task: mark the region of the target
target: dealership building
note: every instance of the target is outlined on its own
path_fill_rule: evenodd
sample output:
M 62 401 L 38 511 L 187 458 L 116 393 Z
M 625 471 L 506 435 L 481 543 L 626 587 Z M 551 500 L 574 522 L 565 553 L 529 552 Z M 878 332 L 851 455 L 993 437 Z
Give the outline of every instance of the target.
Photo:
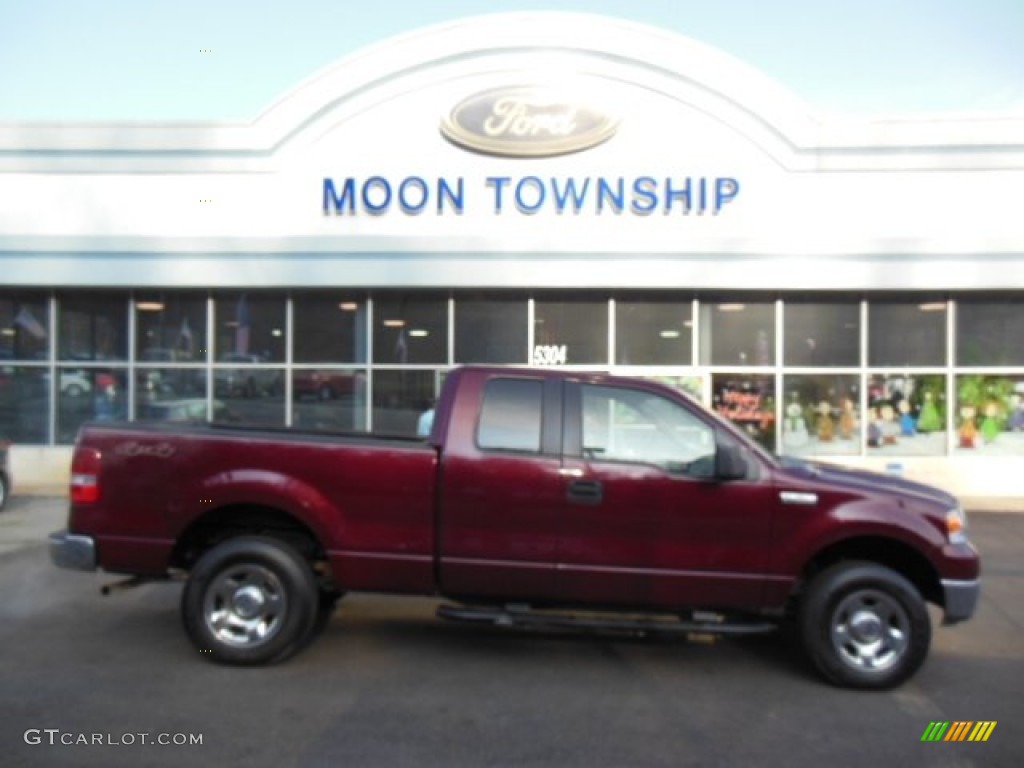
M 759 72 L 721 52 L 675 33 L 599 16 L 540 12 L 474 17 L 404 35 L 349 56 L 295 87 L 250 123 L 1 124 L 0 147 L 0 439 L 12 440 L 16 481 L 28 486 L 64 481 L 75 431 L 87 420 L 212 420 L 303 428 L 413 434 L 451 367 L 468 363 L 550 366 L 654 378 L 690 393 L 779 453 L 858 465 L 933 483 L 965 496 L 1003 506 L 1024 495 L 1024 117 L 1005 115 L 880 119 L 822 116 Z

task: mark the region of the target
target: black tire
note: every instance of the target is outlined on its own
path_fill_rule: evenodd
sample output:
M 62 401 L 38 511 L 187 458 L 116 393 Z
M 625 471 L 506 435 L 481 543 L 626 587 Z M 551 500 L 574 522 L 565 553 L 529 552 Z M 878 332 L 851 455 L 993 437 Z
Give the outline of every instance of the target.
M 242 536 L 227 540 L 204 553 L 191 572 L 182 595 L 182 617 L 186 632 L 198 651 L 206 658 L 234 665 L 256 665 L 284 660 L 302 647 L 313 631 L 319 608 L 319 592 L 312 568 L 289 544 L 273 538 L 258 536 Z
M 837 564 L 816 575 L 810 583 L 802 601 L 799 617 L 799 628 L 805 652 L 819 672 L 831 683 L 845 687 L 867 689 L 886 689 L 900 684 L 913 675 L 924 662 L 930 645 L 931 625 L 925 602 L 914 585 L 898 573 L 886 567 L 871 563 L 851 561 Z

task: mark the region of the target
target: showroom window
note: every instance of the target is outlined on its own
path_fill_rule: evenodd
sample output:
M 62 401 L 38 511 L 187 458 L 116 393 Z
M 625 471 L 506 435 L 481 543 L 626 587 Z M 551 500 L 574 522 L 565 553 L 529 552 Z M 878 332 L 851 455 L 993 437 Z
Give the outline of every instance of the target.
M 899 303 L 869 301 L 868 314 L 869 339 L 868 354 L 869 365 L 873 367 L 940 366 L 946 365 L 947 313 L 947 302 L 937 297 L 910 297 L 907 301 Z
M 775 377 L 770 375 L 721 373 L 712 375 L 712 408 L 721 416 L 733 422 L 768 451 L 776 451 L 776 410 Z
M 127 359 L 128 300 L 126 295 L 91 292 L 87 294 L 62 294 L 58 296 L 58 343 L 59 359 L 67 361 L 122 361 Z
M 700 357 L 702 364 L 720 366 L 772 366 L 775 361 L 775 304 L 739 301 L 705 303 L 701 304 L 700 345 Z
M 784 365 L 795 367 L 855 367 L 860 365 L 860 302 L 834 303 L 807 303 L 785 302 L 783 311 Z
M 215 302 L 216 333 L 215 344 L 217 362 L 240 364 L 261 364 L 283 362 L 285 355 L 285 301 L 282 296 L 244 293 L 218 295 Z
M 954 415 L 954 455 L 1024 455 L 1024 371 L 1010 374 L 978 374 L 974 373 L 958 375 L 955 380 L 957 409 Z
M 863 438 L 867 455 L 936 456 L 945 454 L 947 449 L 947 388 L 945 375 L 905 371 L 898 373 L 875 374 L 868 377 L 867 398 L 867 412 L 864 419 Z
M 303 293 L 295 295 L 293 306 L 293 358 L 295 363 L 364 363 L 367 359 L 367 308 L 365 299 L 356 295 Z
M 861 452 L 860 433 L 862 424 L 860 398 L 859 376 L 843 374 L 821 374 L 817 375 L 790 375 L 783 378 L 784 399 L 782 414 L 782 452 L 791 455 L 857 455 Z
M 623 365 L 691 365 L 693 327 L 692 316 L 693 302 L 682 298 L 672 301 L 623 298 L 615 302 L 615 364 Z
M 204 294 L 161 294 L 138 294 L 134 303 L 136 315 L 136 360 L 142 363 L 187 363 L 206 362 L 208 350 L 207 329 L 207 300 Z
M 31 361 L 36 360 L 46 360 L 49 355 L 49 317 L 47 297 L 43 294 L 31 292 L 0 293 L 0 362 L 11 360 Z
M 437 296 L 379 294 L 374 297 L 374 328 L 373 363 L 380 365 L 446 364 L 448 360 L 448 301 L 446 297 Z
M 526 364 L 528 349 L 528 303 L 526 298 L 509 298 L 503 295 L 474 294 L 470 296 L 458 296 L 455 302 L 455 320 L 454 361 L 460 364 Z
M 957 323 L 956 362 L 957 366 L 1024 366 L 1024 300 L 1010 302 L 1005 300 L 979 301 L 958 301 L 956 316 Z
M 587 298 L 557 297 L 545 297 L 534 300 L 534 338 L 533 361 L 538 364 L 608 365 L 608 301 Z
M 428 370 L 384 370 L 373 373 L 373 432 L 377 434 L 426 437 L 420 426 L 426 427 L 431 417 L 444 377 L 443 372 Z

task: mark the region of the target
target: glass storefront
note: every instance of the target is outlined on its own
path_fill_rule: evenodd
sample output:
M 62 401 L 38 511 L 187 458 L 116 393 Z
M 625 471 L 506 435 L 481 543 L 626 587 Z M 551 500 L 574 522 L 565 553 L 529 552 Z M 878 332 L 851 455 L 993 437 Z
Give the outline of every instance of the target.
M 681 389 L 740 426 L 768 449 L 799 456 L 867 456 L 1024 455 L 1024 318 L 1024 295 L 799 295 L 726 297 L 669 291 L 604 295 L 559 291 L 365 292 L 339 291 L 175 291 L 153 292 L 0 290 L 0 437 L 24 444 L 68 444 L 88 420 L 203 421 L 414 435 L 423 429 L 448 369 L 462 363 L 552 365 L 652 378 Z

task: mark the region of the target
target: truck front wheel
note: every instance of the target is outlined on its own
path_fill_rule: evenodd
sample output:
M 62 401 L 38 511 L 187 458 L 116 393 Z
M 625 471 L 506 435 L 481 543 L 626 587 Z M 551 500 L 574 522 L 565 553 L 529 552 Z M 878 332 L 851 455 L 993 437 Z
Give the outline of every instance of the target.
M 924 661 L 930 644 L 931 626 L 925 603 L 913 584 L 892 569 L 868 562 L 844 562 L 833 566 L 816 575 L 807 588 L 800 611 L 800 632 L 805 649 L 814 666 L 832 683 L 852 688 L 881 689 L 896 686 L 914 674 Z
M 203 554 L 192 570 L 182 596 L 182 616 L 186 631 L 198 651 L 212 659 L 232 664 L 252 665 L 282 660 L 301 647 L 312 631 L 317 617 L 319 598 L 317 585 L 312 569 L 291 546 L 275 538 L 256 536 L 242 536 L 224 541 Z

